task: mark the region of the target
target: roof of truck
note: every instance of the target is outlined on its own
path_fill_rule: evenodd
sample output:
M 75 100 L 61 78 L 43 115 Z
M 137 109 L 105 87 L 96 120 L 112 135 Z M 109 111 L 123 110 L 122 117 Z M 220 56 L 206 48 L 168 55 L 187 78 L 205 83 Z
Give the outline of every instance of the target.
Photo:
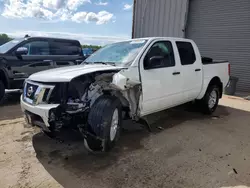
M 172 37 L 146 37 L 144 38 L 135 38 L 126 40 L 126 41 L 137 40 L 154 40 L 159 39 L 170 40 L 185 41 L 192 41 L 189 39 L 184 38 Z
M 31 37 L 33 36 L 29 36 L 27 37 L 22 38 L 25 39 L 47 39 L 62 40 L 73 41 L 77 41 L 79 40 L 71 39 L 57 37 L 49 37 L 37 36 Z

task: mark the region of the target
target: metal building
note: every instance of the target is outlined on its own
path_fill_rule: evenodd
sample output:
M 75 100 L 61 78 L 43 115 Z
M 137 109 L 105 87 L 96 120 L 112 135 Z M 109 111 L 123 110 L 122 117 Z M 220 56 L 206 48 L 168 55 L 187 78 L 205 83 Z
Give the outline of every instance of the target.
M 197 44 L 203 56 L 207 56 L 216 59 L 224 59 L 230 61 L 231 67 L 231 74 L 239 78 L 239 81 L 237 91 L 250 91 L 250 0 L 169 0 L 134 0 L 133 33 L 133 38 L 152 36 L 164 36 L 185 37 L 193 39 Z

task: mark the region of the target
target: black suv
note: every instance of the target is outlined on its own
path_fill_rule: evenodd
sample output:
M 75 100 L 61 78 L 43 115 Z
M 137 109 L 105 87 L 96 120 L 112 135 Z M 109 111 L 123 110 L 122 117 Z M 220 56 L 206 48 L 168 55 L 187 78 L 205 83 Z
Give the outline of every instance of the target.
M 36 37 L 25 37 L 27 38 L 15 39 L 0 46 L 0 104 L 3 100 L 5 95 L 5 89 L 21 89 L 23 85 L 23 81 L 32 74 L 39 71 L 66 66 L 80 64 L 84 59 L 81 47 L 80 42 L 76 40 L 60 39 L 56 38 Z

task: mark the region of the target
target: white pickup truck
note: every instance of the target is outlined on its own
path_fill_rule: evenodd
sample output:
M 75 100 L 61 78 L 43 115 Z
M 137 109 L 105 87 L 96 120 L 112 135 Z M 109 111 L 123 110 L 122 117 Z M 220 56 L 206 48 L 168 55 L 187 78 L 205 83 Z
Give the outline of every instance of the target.
M 66 127 L 79 130 L 84 137 L 84 142 L 88 149 L 96 151 L 107 151 L 111 149 L 117 141 L 120 135 L 122 119 L 128 117 L 136 121 L 143 120 L 147 115 L 189 102 L 196 101 L 203 112 L 209 114 L 215 111 L 219 100 L 222 96 L 223 90 L 228 83 L 230 71 L 230 66 L 228 62 L 224 61 L 216 62 L 208 58 L 202 58 L 196 44 L 191 40 L 179 38 L 162 38 L 155 37 L 151 38 L 134 39 L 105 46 L 87 59 L 80 65 L 49 70 L 36 73 L 32 75 L 25 81 L 23 94 L 21 97 L 21 106 L 28 123 L 34 126 L 39 126 L 43 132 L 49 135 Z

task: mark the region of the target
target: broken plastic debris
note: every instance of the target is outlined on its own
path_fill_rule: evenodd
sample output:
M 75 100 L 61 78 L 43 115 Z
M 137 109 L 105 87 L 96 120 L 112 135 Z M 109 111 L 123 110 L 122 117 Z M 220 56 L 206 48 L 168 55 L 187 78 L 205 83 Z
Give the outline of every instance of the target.
M 212 119 L 215 120 L 219 119 L 219 116 L 213 116 Z
M 233 169 L 234 173 L 237 174 L 238 174 L 238 173 L 234 167 Z
M 160 126 L 156 127 L 161 130 L 164 130 L 164 128 Z

